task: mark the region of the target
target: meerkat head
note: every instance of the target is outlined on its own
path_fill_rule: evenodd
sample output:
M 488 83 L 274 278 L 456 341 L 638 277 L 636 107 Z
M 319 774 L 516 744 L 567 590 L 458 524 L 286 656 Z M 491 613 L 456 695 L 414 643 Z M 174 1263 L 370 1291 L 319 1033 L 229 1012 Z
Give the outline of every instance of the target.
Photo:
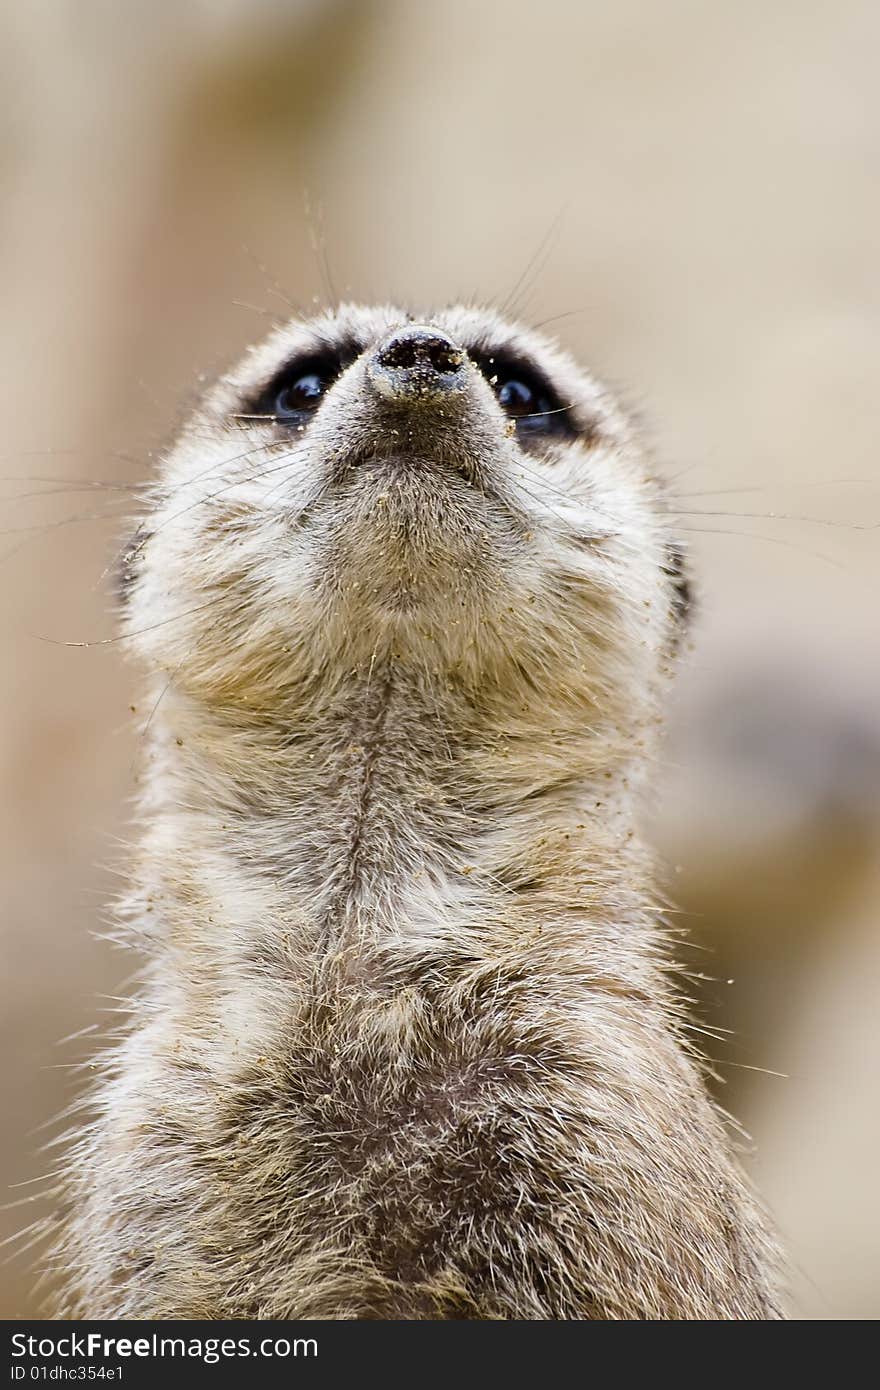
M 588 689 L 596 701 L 660 667 L 672 644 L 683 592 L 678 553 L 667 535 L 659 493 L 637 435 L 610 396 L 549 341 L 488 311 L 458 307 L 415 319 L 397 308 L 346 307 L 280 328 L 210 390 L 164 465 L 152 512 L 130 547 L 128 631 L 151 662 L 192 692 L 218 699 L 270 701 L 308 682 L 391 658 L 423 673 L 484 685 L 527 676 L 548 697 Z

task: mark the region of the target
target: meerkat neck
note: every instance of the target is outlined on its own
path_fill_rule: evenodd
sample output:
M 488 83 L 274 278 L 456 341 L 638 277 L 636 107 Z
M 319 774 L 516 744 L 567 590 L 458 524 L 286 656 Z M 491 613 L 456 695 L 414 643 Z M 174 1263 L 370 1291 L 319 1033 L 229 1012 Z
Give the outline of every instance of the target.
M 370 943 L 438 944 L 471 932 L 482 936 L 513 902 L 546 913 L 548 906 L 601 908 L 603 893 L 619 906 L 623 891 L 634 901 L 635 828 L 628 784 L 634 764 L 620 730 L 588 726 L 586 712 L 561 708 L 548 720 L 548 701 L 526 693 L 497 712 L 456 686 L 384 661 L 340 684 L 332 698 L 290 705 L 290 715 L 251 709 L 207 711 L 175 697 L 164 710 L 158 773 L 165 819 L 187 823 L 164 841 L 173 849 L 167 879 L 193 901 L 224 888 L 206 916 L 221 921 L 234 911 L 260 915 L 260 930 L 293 931 L 302 947 L 328 951 Z M 181 867 L 175 846 L 185 843 L 193 862 Z

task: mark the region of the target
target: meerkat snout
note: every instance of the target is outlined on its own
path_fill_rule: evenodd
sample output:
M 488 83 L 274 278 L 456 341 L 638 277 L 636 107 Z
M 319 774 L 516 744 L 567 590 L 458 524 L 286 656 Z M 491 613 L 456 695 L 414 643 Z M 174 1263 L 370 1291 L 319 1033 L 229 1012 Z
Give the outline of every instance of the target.
M 430 325 L 408 325 L 391 333 L 376 349 L 367 365 L 368 377 L 381 395 L 393 400 L 407 400 L 446 395 L 464 391 L 467 385 L 466 354 L 449 335 Z

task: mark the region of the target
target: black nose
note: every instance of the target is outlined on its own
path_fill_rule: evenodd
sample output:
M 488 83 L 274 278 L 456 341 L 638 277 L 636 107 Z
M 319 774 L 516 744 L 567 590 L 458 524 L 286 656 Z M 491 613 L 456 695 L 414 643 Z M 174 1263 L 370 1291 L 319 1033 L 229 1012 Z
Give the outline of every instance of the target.
M 403 398 L 440 395 L 463 389 L 466 383 L 466 354 L 447 334 L 432 326 L 410 325 L 393 331 L 377 347 L 369 364 L 369 375 L 377 388 L 384 396 Z

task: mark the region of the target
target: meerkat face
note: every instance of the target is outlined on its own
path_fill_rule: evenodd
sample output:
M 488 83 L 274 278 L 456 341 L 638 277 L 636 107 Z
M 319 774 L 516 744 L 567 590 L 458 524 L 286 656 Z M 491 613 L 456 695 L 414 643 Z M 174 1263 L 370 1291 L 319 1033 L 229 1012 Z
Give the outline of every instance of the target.
M 488 311 L 458 307 L 416 319 L 397 308 L 346 307 L 278 330 L 210 391 L 167 461 L 154 508 L 129 553 L 133 596 L 128 626 L 142 648 L 167 671 L 185 662 L 189 676 L 204 667 L 214 681 L 273 662 L 291 673 L 313 671 L 340 653 L 353 664 L 387 653 L 430 669 L 487 670 L 513 660 L 547 666 L 552 652 L 566 668 L 590 671 L 591 652 L 613 665 L 615 649 L 661 651 L 675 617 L 674 569 L 657 493 L 633 429 L 607 394 L 549 341 Z

